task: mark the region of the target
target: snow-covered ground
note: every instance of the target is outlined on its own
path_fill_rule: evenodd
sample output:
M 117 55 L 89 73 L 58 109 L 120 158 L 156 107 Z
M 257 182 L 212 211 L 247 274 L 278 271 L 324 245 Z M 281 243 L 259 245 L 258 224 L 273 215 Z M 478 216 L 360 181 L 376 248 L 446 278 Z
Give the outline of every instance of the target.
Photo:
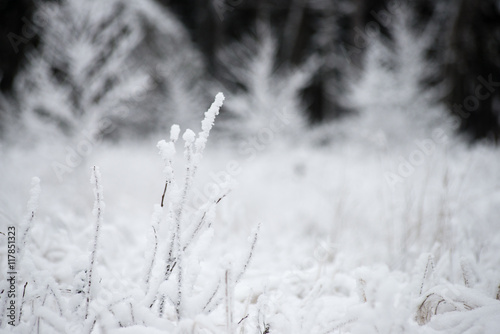
M 167 283 L 162 283 L 169 248 L 175 217 L 168 217 L 168 205 L 159 209 L 165 183 L 164 164 L 156 146 L 159 138 L 95 144 L 77 160 L 78 145 L 34 143 L 28 147 L 2 147 L 0 170 L 1 231 L 7 234 L 7 226 L 18 226 L 17 245 L 22 250 L 22 232 L 30 215 L 25 203 L 30 199 L 31 177 L 40 177 L 41 184 L 38 209 L 26 241 L 26 253 L 19 259 L 16 307 L 24 310 L 18 327 L 8 326 L 5 291 L 2 295 L 2 330 L 15 332 L 172 333 L 494 333 L 500 332 L 500 158 L 497 149 L 484 145 L 466 146 L 457 138 L 442 139 L 443 134 L 396 143 L 379 138 L 379 142 L 345 137 L 318 143 L 318 131 L 305 130 L 299 138 L 282 139 L 269 133 L 235 146 L 209 139 L 186 203 L 182 223 L 184 245 L 200 220 L 207 220 L 182 256 L 182 303 L 178 306 L 178 268 L 174 267 Z M 99 166 L 105 206 L 99 205 L 103 218 L 100 228 L 88 312 L 85 311 L 89 264 L 96 230 L 94 187 L 89 181 L 93 165 Z M 183 140 L 179 139 L 173 165 L 180 192 L 187 164 L 183 156 Z M 1 283 L 7 282 L 7 236 L 0 236 Z M 217 203 L 217 186 L 229 173 L 232 177 L 231 191 Z M 166 201 L 173 197 L 173 216 L 180 194 L 169 188 Z M 153 257 L 155 261 L 148 284 L 146 278 Z M 243 269 L 252 252 L 247 270 Z M 208 200 L 210 208 L 201 206 Z M 156 226 L 155 216 L 162 219 Z M 254 233 L 258 235 L 253 249 Z

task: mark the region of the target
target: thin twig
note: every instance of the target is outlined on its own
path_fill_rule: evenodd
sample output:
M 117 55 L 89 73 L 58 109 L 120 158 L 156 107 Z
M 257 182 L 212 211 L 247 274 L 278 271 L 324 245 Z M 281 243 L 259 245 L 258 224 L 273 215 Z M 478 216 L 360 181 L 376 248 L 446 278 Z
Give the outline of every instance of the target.
M 253 256 L 254 250 L 257 242 L 261 224 L 259 223 L 257 227 L 257 229 L 254 234 L 254 236 L 249 253 L 246 261 L 241 271 L 237 277 L 235 281 L 235 283 L 238 283 L 246 271 L 248 267 Z
M 220 281 L 219 281 L 213 293 L 206 303 L 202 310 L 202 311 L 206 311 L 208 307 L 217 294 L 219 290 L 220 286 Z
M 231 277 L 231 271 L 229 267 L 225 272 L 225 288 L 226 310 L 226 329 L 228 334 L 233 334 L 233 295 Z
M 184 250 L 185 252 L 195 238 L 203 226 L 206 220 L 206 216 L 208 212 L 212 207 L 210 204 L 204 212 L 201 219 L 183 248 L 183 252 Z M 224 194 L 215 201 L 214 200 L 213 205 L 217 205 L 227 194 Z
M 129 303 L 131 314 L 132 325 L 133 324 L 135 324 L 135 319 L 134 314 L 133 305 L 130 301 Z
M 169 182 L 168 180 L 165 184 L 164 190 L 161 198 L 161 207 L 165 206 L 164 205 L 164 200 L 166 192 L 168 187 Z
M 19 323 L 21 323 L 22 314 L 23 312 L 23 308 L 25 296 L 26 290 L 28 283 L 29 282 L 25 282 L 23 290 L 23 292 L 20 306 L 19 315 Z
M 91 295 L 92 277 L 95 264 L 96 254 L 99 236 L 100 227 L 102 219 L 102 209 L 101 205 L 102 197 L 102 191 L 100 183 L 100 174 L 99 169 L 95 166 L 93 166 L 93 172 L 92 174 L 93 178 L 91 180 L 95 187 L 94 192 L 95 196 L 95 200 L 94 209 L 96 221 L 96 228 L 95 232 L 94 241 L 88 272 L 87 287 L 86 296 L 85 319 L 88 319 L 89 307 L 91 299 Z
M 248 314 L 241 319 L 239 321 L 237 324 L 239 325 L 240 324 L 249 317 L 249 314 Z
M 154 249 L 151 260 L 150 265 L 147 272 L 145 280 L 146 282 L 146 292 L 149 291 L 149 284 L 152 272 L 156 258 L 157 251 L 158 247 L 158 239 L 157 232 L 154 226 L 152 226 L 153 232 L 154 232 L 155 244 Z
M 422 294 L 425 282 L 429 274 L 431 274 L 434 268 L 433 259 L 433 258 L 432 254 L 429 254 L 424 273 L 420 289 L 419 296 L 423 295 Z

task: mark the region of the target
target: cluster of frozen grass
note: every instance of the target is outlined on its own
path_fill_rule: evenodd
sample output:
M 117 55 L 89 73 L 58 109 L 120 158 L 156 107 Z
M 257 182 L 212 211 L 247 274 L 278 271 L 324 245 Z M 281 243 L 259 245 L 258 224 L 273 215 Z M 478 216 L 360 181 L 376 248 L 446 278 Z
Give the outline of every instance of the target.
M 233 297 L 234 285 L 241 279 L 249 264 L 256 245 L 258 233 L 254 232 L 244 261 L 225 253 L 221 262 L 210 258 L 215 208 L 229 191 L 229 179 L 217 185 L 217 190 L 209 194 L 206 203 L 195 209 L 188 207 L 188 201 L 192 196 L 193 182 L 205 148 L 210 131 L 224 99 L 220 92 L 206 114 L 198 136 L 190 128 L 183 133 L 185 165 L 185 171 L 182 183 L 174 172 L 172 161 L 176 158 L 176 145 L 180 130 L 178 125 L 172 125 L 169 141 L 159 141 L 158 148 L 165 165 L 164 170 L 165 184 L 161 200 L 155 207 L 151 226 L 153 233 L 146 245 L 148 249 L 142 263 L 142 275 L 135 279 L 125 277 L 118 279 L 106 267 L 106 262 L 114 259 L 107 258 L 102 230 L 105 226 L 104 214 L 105 208 L 102 175 L 98 167 L 93 165 L 90 179 L 95 199 L 92 212 L 91 237 L 88 242 L 89 260 L 81 261 L 86 253 L 72 254 L 65 264 L 73 267 L 67 278 L 73 277 L 72 281 L 64 280 L 50 272 L 46 262 L 51 260 L 37 242 L 38 238 L 31 233 L 35 221 L 40 193 L 40 178 L 34 178 L 26 218 L 17 228 L 18 237 L 15 252 L 9 250 L 9 266 L 13 255 L 16 260 L 7 275 L 18 275 L 3 277 L 1 294 L 2 308 L 0 315 L 2 328 L 16 332 L 80 332 L 107 331 L 114 328 L 141 326 L 181 332 L 193 326 L 216 328 L 216 326 L 196 319 L 202 315 L 209 316 L 221 303 L 225 305 L 225 329 L 232 333 L 235 326 L 233 316 Z M 60 256 L 67 257 L 69 250 L 64 243 L 71 244 L 70 240 L 59 240 Z M 3 252 L 2 261 L 7 269 L 7 252 Z M 43 242 L 51 242 L 52 237 L 43 236 Z
M 2 148 L 1 183 L 2 233 L 11 225 L 18 226 L 18 270 L 16 327 L 8 325 L 6 315 L 6 270 L 2 270 L 2 331 L 22 332 L 171 333 L 440 333 L 498 333 L 500 308 L 500 225 L 499 159 L 497 150 L 487 145 L 464 146 L 456 137 L 445 140 L 418 138 L 411 144 L 370 145 L 346 139 L 318 147 L 314 136 L 302 131 L 300 141 L 260 142 L 255 152 L 205 145 L 223 99 L 220 94 L 205 116 L 199 135 L 187 129 L 182 135 L 184 158 L 176 153 L 181 129 L 173 125 L 168 139 L 159 142 L 160 160 L 151 142 L 97 147 L 94 153 L 68 174 L 62 183 L 54 174 L 49 153 L 42 145 L 23 150 Z M 0 248 L 2 268 L 7 268 L 7 242 L 2 234 Z M 227 164 L 231 160 L 239 167 L 236 173 L 228 173 Z M 33 173 L 41 178 L 33 179 L 33 185 L 26 184 Z M 21 208 L 28 197 L 28 208 Z

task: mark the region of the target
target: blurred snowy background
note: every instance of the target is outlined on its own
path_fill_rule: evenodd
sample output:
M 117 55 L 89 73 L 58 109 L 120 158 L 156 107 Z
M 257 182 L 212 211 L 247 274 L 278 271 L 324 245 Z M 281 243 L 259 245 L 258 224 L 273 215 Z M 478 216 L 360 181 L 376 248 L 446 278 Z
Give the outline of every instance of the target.
M 20 333 L 500 333 L 500 324 L 500 66 L 500 1 L 494 0 L 427 1 L 309 0 L 268 1 L 232 0 L 190 1 L 158 0 L 4 0 L 0 2 L 0 286 L 0 331 Z M 17 227 L 15 296 L 9 296 L 8 226 Z M 221 94 L 205 116 L 218 91 L 226 96 L 212 129 L 212 120 L 223 101 Z M 12 321 L 8 307 L 13 300 L 16 306 Z

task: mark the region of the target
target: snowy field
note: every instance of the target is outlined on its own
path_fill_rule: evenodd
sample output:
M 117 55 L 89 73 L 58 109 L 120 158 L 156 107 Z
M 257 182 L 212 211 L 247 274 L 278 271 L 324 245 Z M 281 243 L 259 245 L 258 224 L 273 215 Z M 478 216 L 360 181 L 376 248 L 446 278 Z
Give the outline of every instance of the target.
M 47 1 L 33 16 L 34 29 L 41 40 L 13 81 L 12 95 L 0 95 L 0 333 L 58 333 L 131 334 L 154 333 L 323 334 L 331 333 L 382 334 L 499 334 L 500 330 L 500 160 L 499 147 L 487 142 L 471 141 L 459 128 L 470 113 L 452 113 L 441 103 L 450 91 L 439 74 L 451 64 L 428 57 L 442 33 L 438 20 L 419 32 L 410 27 L 412 11 L 391 11 L 390 42 L 382 35 L 369 35 L 360 47 L 343 53 L 335 38 L 341 16 L 326 16 L 314 40 L 325 45 L 306 54 L 300 64 L 279 62 L 280 41 L 271 26 L 256 24 L 255 32 L 223 47 L 214 45 L 213 63 L 219 64 L 219 78 L 211 76 L 207 56 L 194 44 L 188 31 L 172 11 L 151 0 L 130 1 L 114 0 L 90 1 Z M 462 103 L 468 110 L 484 102 L 497 107 L 499 82 L 488 72 L 474 74 L 476 97 L 470 95 Z M 307 117 L 311 102 L 302 95 L 320 77 L 326 78 L 321 84 L 325 120 L 313 126 Z M 320 14 L 336 13 L 337 2 L 312 1 Z M 352 66 L 350 55 L 362 54 L 362 65 Z
M 411 123 L 392 123 L 385 130 L 367 129 L 376 138 L 348 135 L 326 137 L 350 125 L 342 123 L 316 129 L 304 129 L 298 137 L 277 136 L 272 130 L 259 132 L 250 140 L 229 144 L 216 135 L 211 136 L 203 153 L 203 140 L 195 141 L 186 161 L 182 128 L 174 154 L 169 133 L 136 140 L 92 143 L 87 150 L 82 142 L 57 144 L 40 142 L 23 146 L 1 146 L 0 183 L 1 232 L 7 234 L 8 226 L 16 226 L 16 315 L 22 309 L 21 321 L 14 327 L 8 325 L 7 285 L 7 236 L 0 236 L 2 299 L 2 331 L 20 333 L 391 333 L 500 333 L 500 158 L 498 150 L 485 144 L 467 146 L 449 132 L 439 129 L 423 137 L 406 137 L 406 141 L 390 138 L 391 129 L 411 134 Z M 170 182 L 161 206 L 166 180 Z M 183 136 L 188 142 L 196 139 L 190 134 Z M 207 135 L 210 119 L 200 137 Z

